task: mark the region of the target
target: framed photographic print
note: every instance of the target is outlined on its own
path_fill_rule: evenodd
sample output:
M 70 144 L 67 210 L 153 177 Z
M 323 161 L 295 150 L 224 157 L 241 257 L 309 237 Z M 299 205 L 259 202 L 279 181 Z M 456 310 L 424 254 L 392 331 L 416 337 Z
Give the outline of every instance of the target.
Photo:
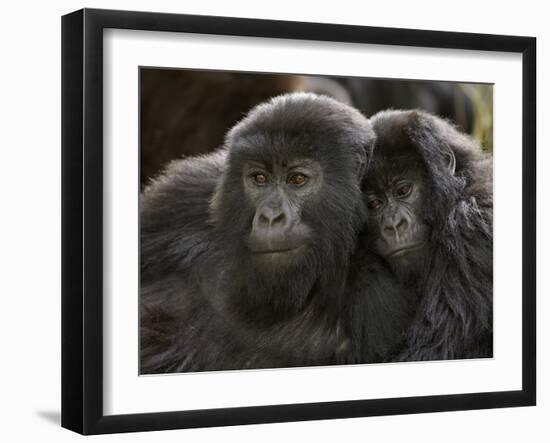
M 535 405 L 536 400 L 535 273 L 536 243 L 535 106 L 535 38 L 216 17 L 84 9 L 62 17 L 62 225 L 62 426 L 83 434 L 92 434 Z

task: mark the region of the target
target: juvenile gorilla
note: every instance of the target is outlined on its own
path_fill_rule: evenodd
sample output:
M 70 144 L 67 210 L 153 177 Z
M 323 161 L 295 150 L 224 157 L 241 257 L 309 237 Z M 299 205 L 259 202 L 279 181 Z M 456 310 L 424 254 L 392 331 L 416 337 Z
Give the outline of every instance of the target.
M 377 114 L 371 119 L 377 138 L 374 155 L 365 184 L 365 192 L 368 209 L 368 232 L 364 241 L 389 263 L 395 275 L 405 286 L 414 288 L 419 298 L 414 319 L 408 330 L 403 347 L 396 359 L 402 361 L 492 357 L 492 293 L 493 289 L 492 216 L 492 160 L 480 150 L 479 146 L 442 119 L 419 111 L 385 111 Z
M 366 220 L 360 184 L 375 137 L 369 122 L 355 110 L 331 99 L 310 94 L 293 94 L 280 97 L 257 107 L 228 133 L 224 151 L 194 160 L 175 162 L 142 196 L 141 264 L 142 276 L 141 303 L 141 373 L 150 373 L 311 365 L 347 361 L 350 350 L 347 328 L 341 324 L 351 257 L 356 245 L 357 233 Z M 395 340 L 398 335 L 394 328 L 385 340 Z M 216 187 L 210 207 L 206 203 Z

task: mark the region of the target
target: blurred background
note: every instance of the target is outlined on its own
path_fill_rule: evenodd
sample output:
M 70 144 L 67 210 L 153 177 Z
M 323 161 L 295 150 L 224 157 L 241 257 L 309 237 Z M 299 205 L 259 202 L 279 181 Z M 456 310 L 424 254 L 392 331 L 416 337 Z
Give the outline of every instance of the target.
M 407 109 L 418 108 L 448 119 L 479 142 L 485 151 L 493 152 L 493 85 L 452 82 L 382 79 L 351 77 L 335 77 L 191 70 L 174 69 L 140 68 L 140 140 L 141 158 L 140 177 L 141 187 L 161 172 L 168 162 L 181 157 L 206 153 L 216 149 L 222 145 L 225 133 L 247 113 L 253 106 L 274 96 L 293 91 L 309 91 L 327 95 L 353 106 L 369 117 L 379 111 L 390 108 L 397 109 Z

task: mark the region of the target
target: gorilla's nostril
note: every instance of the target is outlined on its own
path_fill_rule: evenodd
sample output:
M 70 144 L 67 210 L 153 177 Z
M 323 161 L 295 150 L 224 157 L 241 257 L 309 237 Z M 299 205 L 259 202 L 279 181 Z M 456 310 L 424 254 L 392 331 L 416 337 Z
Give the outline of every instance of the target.
M 285 222 L 286 218 L 284 214 L 284 213 L 281 212 L 281 213 L 272 218 L 271 223 L 273 225 L 283 225 Z
M 259 215 L 258 220 L 260 225 L 269 225 L 270 223 L 270 218 L 264 214 L 263 213 Z
M 405 229 L 406 229 L 407 224 L 405 219 L 404 218 L 400 220 L 399 220 L 395 227 L 396 230 L 401 231 Z

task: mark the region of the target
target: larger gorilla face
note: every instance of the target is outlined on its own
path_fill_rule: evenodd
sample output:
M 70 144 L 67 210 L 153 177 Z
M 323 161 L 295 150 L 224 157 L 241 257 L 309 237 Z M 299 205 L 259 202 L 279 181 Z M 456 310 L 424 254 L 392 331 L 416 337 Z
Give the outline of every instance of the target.
M 374 140 L 374 135 L 369 122 L 358 111 L 328 98 L 309 94 L 292 94 L 279 97 L 256 108 L 227 135 L 226 144 L 229 153 L 226 169 L 213 198 L 212 215 L 224 246 L 240 264 L 242 272 L 247 273 L 251 279 L 262 280 L 263 291 L 267 292 L 285 282 L 290 293 L 307 293 L 322 274 L 332 275 L 348 261 L 355 244 L 356 234 L 364 220 L 364 214 L 360 184 Z
M 242 172 L 245 194 L 256 209 L 247 242 L 248 247 L 252 253 L 263 259 L 270 260 L 279 259 L 286 260 L 301 253 L 312 240 L 312 232 L 310 227 L 301 216 L 303 208 L 307 205 L 309 200 L 317 197 L 322 187 L 324 179 L 321 166 L 318 162 L 307 159 L 294 159 L 289 163 L 285 161 L 264 163 L 252 161 L 245 162 Z

